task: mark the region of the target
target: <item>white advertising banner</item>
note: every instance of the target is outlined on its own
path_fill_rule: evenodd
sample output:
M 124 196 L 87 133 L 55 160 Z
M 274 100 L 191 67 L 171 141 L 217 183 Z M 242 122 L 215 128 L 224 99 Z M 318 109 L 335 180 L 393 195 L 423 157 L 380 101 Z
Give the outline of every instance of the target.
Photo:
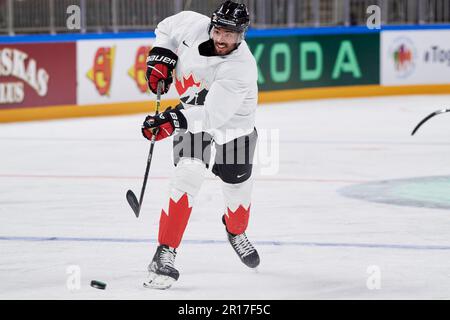
M 381 36 L 381 85 L 389 86 L 410 85 L 450 84 L 450 30 L 405 30 L 401 31 L 382 31 Z
M 100 104 L 143 101 L 153 101 L 155 97 L 148 89 L 145 76 L 146 68 L 146 58 L 154 40 L 153 38 L 143 39 L 118 39 L 96 40 L 87 40 L 77 41 L 77 101 L 79 105 Z M 170 98 L 174 99 L 178 97 L 173 85 L 168 93 L 163 98 Z

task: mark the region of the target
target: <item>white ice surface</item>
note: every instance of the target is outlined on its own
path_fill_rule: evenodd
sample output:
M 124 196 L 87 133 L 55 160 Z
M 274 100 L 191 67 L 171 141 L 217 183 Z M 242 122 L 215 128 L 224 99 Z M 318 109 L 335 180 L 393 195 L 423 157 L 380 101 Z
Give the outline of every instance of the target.
M 436 95 L 306 101 L 261 106 L 256 114 L 261 141 L 267 139 L 267 129 L 279 130 L 279 172 L 273 175 L 263 175 L 263 161 L 254 170 L 255 182 L 250 224 L 247 234 L 259 250 L 262 261 L 258 273 L 246 268 L 228 245 L 220 218 L 223 204 L 219 181 L 210 174 L 197 199 L 175 264 L 182 275 L 170 290 L 160 291 L 142 288 L 147 266 L 155 251 L 160 209 L 167 201 L 168 181 L 172 170 L 170 141 L 162 141 L 156 145 L 143 211 L 137 220 L 125 200 L 127 188 L 140 192 L 149 143 L 141 137 L 140 128 L 144 115 L 5 124 L 0 126 L 0 299 L 418 299 L 450 299 L 450 214 L 448 210 L 419 208 L 376 203 L 343 197 L 337 193 L 338 189 L 360 182 L 450 174 L 450 114 L 440 115 L 424 125 L 414 138 L 410 133 L 419 120 L 434 110 L 450 107 L 450 95 Z M 79 265 L 81 272 L 81 289 L 70 292 L 67 287 L 69 265 Z M 381 289 L 368 290 L 369 266 L 379 266 Z M 105 292 L 89 287 L 90 279 L 102 280 L 108 284 Z

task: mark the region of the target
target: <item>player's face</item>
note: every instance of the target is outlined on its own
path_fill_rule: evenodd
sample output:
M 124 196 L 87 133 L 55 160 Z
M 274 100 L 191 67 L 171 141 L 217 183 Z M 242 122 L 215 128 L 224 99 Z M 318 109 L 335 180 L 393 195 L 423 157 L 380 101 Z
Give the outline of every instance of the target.
M 240 34 L 236 32 L 222 28 L 217 27 L 213 27 L 211 31 L 211 37 L 214 43 L 214 47 L 217 55 L 225 55 L 229 53 L 236 48 Z

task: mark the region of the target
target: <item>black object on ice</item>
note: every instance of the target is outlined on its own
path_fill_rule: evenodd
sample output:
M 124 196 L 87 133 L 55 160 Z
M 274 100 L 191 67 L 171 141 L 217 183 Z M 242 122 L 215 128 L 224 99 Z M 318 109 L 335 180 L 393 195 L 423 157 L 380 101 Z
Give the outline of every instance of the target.
M 439 114 L 443 113 L 450 112 L 450 109 L 441 109 L 443 110 L 438 110 L 433 112 L 426 117 L 420 122 L 419 123 L 414 129 L 411 134 L 412 135 L 414 135 L 417 130 L 427 121 L 433 117 Z

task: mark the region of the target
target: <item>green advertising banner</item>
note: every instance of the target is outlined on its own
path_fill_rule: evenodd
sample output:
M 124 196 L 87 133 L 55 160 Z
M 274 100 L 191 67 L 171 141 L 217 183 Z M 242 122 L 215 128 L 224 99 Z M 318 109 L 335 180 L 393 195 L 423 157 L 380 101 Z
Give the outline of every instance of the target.
M 258 83 L 260 91 L 265 91 L 321 87 L 380 84 L 380 52 L 380 35 L 376 33 L 365 33 L 359 34 L 313 35 L 306 35 L 279 37 L 261 37 L 246 39 L 258 65 Z

